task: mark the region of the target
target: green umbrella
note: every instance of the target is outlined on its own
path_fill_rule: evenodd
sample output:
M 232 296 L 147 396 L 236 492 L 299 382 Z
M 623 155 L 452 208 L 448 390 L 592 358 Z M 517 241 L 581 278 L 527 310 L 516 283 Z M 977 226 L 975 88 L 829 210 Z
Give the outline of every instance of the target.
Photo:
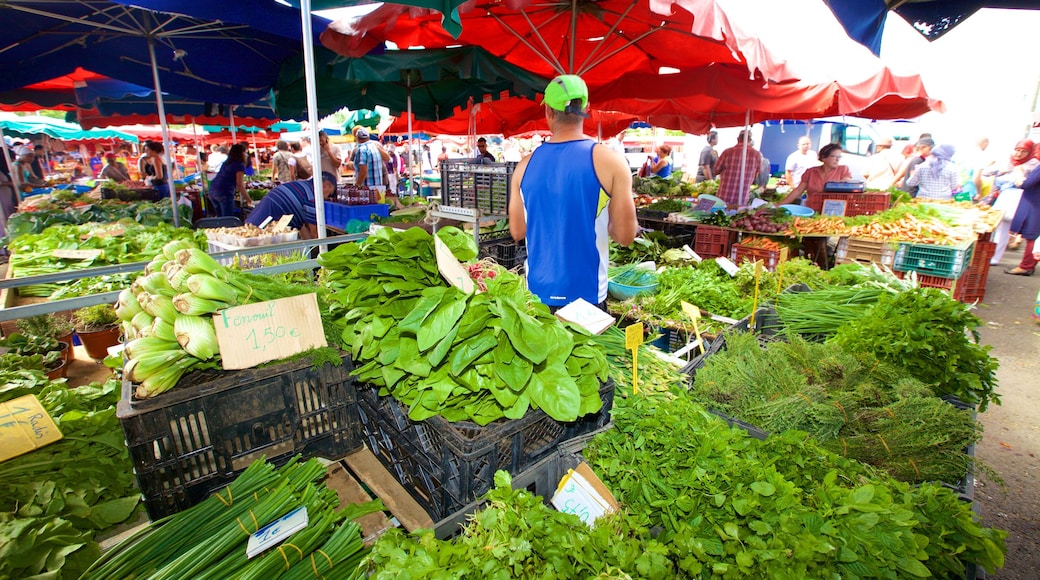
M 543 90 L 549 80 L 496 57 L 480 47 L 467 46 L 427 50 L 394 50 L 378 55 L 369 55 L 359 58 L 340 57 L 325 49 L 315 50 L 317 105 L 319 116 L 327 116 L 345 106 L 356 109 L 386 106 L 394 116 L 407 112 L 410 108 L 416 119 L 433 121 L 452 117 L 455 107 L 466 107 L 471 99 L 497 98 L 504 93 L 534 98 Z M 283 64 L 276 89 L 278 114 L 283 118 L 301 118 L 306 108 L 306 92 L 303 59 Z
M 346 120 L 343 125 L 344 132 L 350 132 L 356 126 L 361 126 L 374 129 L 378 126 L 381 120 L 379 113 L 368 109 L 361 109 L 352 111 Z

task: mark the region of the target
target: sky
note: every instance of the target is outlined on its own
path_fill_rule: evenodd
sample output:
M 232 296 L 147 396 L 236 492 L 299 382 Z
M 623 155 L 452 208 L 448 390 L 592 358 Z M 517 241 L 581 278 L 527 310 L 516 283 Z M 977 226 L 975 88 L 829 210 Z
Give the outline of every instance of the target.
M 947 107 L 944 114 L 931 113 L 919 119 L 917 131 L 900 131 L 906 134 L 933 133 L 937 142 L 954 144 L 960 150 L 968 150 L 981 135 L 989 137 L 994 151 L 1012 151 L 1014 142 L 1028 134 L 1037 91 L 1040 86 L 1040 61 L 1032 52 L 1033 37 L 1040 31 L 1040 10 L 1011 10 L 983 9 L 937 40 L 929 42 L 896 13 L 889 13 L 882 42 L 881 62 L 899 73 L 920 73 L 930 95 L 943 101 Z M 851 41 L 821 0 L 716 0 L 727 12 L 736 25 L 759 37 L 782 57 L 806 70 L 807 75 L 852 79 L 862 76 L 880 65 L 866 49 Z M 349 13 L 357 8 L 321 12 L 332 19 Z

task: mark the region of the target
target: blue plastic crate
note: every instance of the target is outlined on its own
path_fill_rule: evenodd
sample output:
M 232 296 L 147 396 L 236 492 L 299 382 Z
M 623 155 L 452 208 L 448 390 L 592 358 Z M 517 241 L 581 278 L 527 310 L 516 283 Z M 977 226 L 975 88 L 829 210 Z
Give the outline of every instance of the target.
M 383 217 L 389 217 L 389 206 L 385 204 L 348 205 L 325 201 L 325 222 L 329 226 L 341 229 L 345 229 L 348 222 L 352 220 L 369 221 L 373 214 Z

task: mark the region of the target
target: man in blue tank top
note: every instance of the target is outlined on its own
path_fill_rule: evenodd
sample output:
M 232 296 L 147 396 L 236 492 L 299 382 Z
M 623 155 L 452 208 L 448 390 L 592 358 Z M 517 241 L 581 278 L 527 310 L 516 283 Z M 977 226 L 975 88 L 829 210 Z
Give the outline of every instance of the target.
M 585 136 L 583 126 L 588 99 L 588 89 L 583 80 L 576 75 L 561 75 L 552 80 L 545 89 L 544 100 L 546 119 L 553 136 L 519 163 L 512 177 L 509 205 L 509 223 L 512 236 L 517 240 L 526 239 L 528 254 L 526 269 L 529 289 L 553 310 L 581 298 L 595 305 L 604 304 L 607 295 L 608 237 L 623 245 L 630 245 L 638 230 L 632 191 L 632 177 L 626 160 L 617 153 Z

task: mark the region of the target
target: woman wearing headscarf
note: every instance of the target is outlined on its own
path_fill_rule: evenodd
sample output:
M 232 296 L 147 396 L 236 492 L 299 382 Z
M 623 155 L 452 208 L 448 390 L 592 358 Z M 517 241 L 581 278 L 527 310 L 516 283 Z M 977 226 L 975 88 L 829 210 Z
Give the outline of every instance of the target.
M 1005 270 L 1006 274 L 1030 276 L 1034 273 L 1038 261 L 1037 256 L 1034 252 L 1035 242 L 1040 233 L 1040 171 L 1034 170 L 1025 178 L 1016 182 L 1022 191 L 1021 199 L 1016 210 L 1010 226 L 1010 231 L 1020 234 L 1025 242 L 1025 246 L 1022 259 L 1017 267 Z M 1037 157 L 1040 153 L 1040 149 L 1034 149 L 1033 156 Z
M 996 244 L 996 249 L 990 261 L 991 266 L 999 264 L 1004 252 L 1009 246 L 1011 223 L 1015 215 L 1022 196 L 1022 190 L 1017 184 L 1021 182 L 1040 166 L 1040 161 L 1033 154 L 1036 147 L 1033 141 L 1024 138 L 1016 144 L 1006 167 L 995 177 L 991 193 L 996 199 L 992 203 L 993 209 L 1003 211 L 1002 220 L 994 231 L 992 239 Z
M 960 188 L 960 181 L 959 172 L 951 160 L 956 151 L 952 145 L 944 144 L 935 147 L 927 158 L 907 180 L 906 185 L 911 186 L 918 186 L 917 197 L 923 199 L 950 200 Z

